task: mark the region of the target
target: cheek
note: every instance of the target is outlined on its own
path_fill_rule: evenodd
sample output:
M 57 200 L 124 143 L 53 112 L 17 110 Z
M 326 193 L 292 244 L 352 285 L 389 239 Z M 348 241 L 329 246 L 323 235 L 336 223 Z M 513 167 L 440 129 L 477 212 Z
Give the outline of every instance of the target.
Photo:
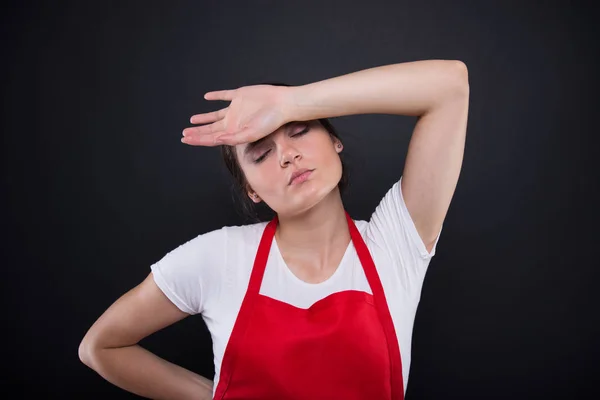
M 341 161 L 338 154 L 334 152 L 332 153 L 334 154 L 330 154 L 327 160 L 327 169 L 328 175 L 332 177 L 333 178 L 338 179 L 341 177 L 341 173 L 342 169 Z
M 342 164 L 339 153 L 338 154 L 332 146 L 331 150 L 327 152 L 326 158 L 327 170 L 329 176 L 338 183 L 341 177 L 342 173 Z
M 266 196 L 277 191 L 277 182 L 283 182 L 282 172 L 278 172 L 278 165 L 270 165 L 272 157 L 264 161 L 260 166 L 256 166 L 249 170 L 246 176 L 251 187 L 259 193 L 266 197 Z
M 340 163 L 339 154 L 335 150 L 328 138 L 327 142 L 321 144 L 321 149 L 319 156 L 321 162 L 325 164 L 329 167 L 333 167 Z
M 306 161 L 310 161 L 327 162 L 331 160 L 331 158 L 337 154 L 334 149 L 328 134 L 318 133 L 314 132 L 313 136 L 307 138 L 302 144 L 301 151 Z

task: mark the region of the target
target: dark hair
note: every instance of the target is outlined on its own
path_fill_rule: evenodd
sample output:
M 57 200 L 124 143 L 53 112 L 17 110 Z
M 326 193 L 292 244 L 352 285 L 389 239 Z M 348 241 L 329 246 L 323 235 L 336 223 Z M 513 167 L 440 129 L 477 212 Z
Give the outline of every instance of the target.
M 241 203 L 241 208 L 242 216 L 254 222 L 260 222 L 263 218 L 269 220 L 275 216 L 275 212 L 263 201 L 257 204 L 253 203 L 249 198 L 246 191 L 247 181 L 245 176 L 238 161 L 234 146 L 221 145 L 221 153 L 226 166 L 234 180 L 234 190 L 237 194 Z M 338 185 L 340 191 L 340 195 L 344 194 L 348 185 L 348 177 L 347 168 L 344 162 L 343 153 L 339 154 L 342 164 L 342 175 Z M 319 118 L 319 123 L 327 130 L 331 137 L 340 140 L 339 134 L 327 118 Z M 286 83 L 278 82 L 265 82 L 259 84 L 278 86 L 284 86 L 288 87 L 293 86 Z

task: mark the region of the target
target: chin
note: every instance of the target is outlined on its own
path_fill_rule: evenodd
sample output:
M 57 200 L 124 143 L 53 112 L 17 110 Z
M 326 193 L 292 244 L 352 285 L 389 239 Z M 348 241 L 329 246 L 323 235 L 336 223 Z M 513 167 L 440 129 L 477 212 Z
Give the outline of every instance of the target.
M 283 214 L 289 216 L 295 216 L 303 213 L 309 210 L 318 204 L 334 192 L 337 188 L 337 183 L 322 185 L 305 185 L 308 184 L 315 184 L 315 181 L 308 181 L 301 184 L 306 186 L 294 194 L 289 196 L 291 201 L 285 202 L 288 206 Z

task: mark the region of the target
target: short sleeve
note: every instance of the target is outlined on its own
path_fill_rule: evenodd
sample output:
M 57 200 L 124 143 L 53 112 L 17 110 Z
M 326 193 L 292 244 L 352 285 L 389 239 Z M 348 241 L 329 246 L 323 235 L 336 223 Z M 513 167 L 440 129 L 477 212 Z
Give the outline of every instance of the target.
M 429 253 L 420 236 L 405 204 L 401 188 L 402 176 L 388 191 L 384 196 L 373 213 L 367 227 L 367 236 L 372 243 L 388 254 L 389 258 L 397 267 L 403 269 L 401 276 L 411 280 L 422 280 L 430 260 L 434 256 L 441 232 L 440 228 L 432 249 Z
M 226 253 L 224 250 L 226 243 L 225 229 L 221 228 L 198 236 L 172 250 L 150 267 L 156 284 L 169 299 L 181 310 L 192 315 L 201 313 L 207 304 L 218 292 L 221 282 L 222 266 L 225 262 Z

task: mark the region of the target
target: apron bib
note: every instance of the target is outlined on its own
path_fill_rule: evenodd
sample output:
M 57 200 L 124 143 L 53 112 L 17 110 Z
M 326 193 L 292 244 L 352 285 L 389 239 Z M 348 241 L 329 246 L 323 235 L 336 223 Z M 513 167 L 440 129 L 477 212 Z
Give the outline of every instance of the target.
M 263 233 L 256 256 L 248 287 L 224 354 L 218 383 L 214 398 L 219 400 L 246 399 L 277 400 L 356 400 L 403 400 L 404 392 L 401 359 L 398 342 L 381 283 L 371 256 L 365 243 L 349 214 L 345 212 L 352 240 L 373 294 L 354 290 L 348 290 L 334 293 L 318 301 L 305 310 L 281 301 L 259 294 L 268 257 L 278 222 L 277 216 L 267 224 Z

